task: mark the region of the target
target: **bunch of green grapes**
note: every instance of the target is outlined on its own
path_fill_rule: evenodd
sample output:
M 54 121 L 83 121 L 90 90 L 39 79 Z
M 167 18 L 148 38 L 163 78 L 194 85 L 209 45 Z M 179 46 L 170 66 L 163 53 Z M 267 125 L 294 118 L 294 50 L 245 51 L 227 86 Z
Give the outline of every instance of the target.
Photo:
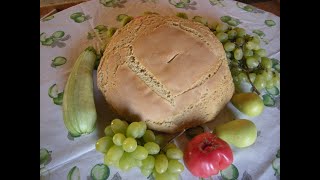
M 179 175 L 184 169 L 184 165 L 178 160 L 181 160 L 183 156 L 183 152 L 172 143 L 167 144 L 164 149 L 159 148 L 163 143 L 163 136 L 159 135 L 155 135 L 153 131 L 147 129 L 146 123 L 142 121 L 138 122 L 133 122 L 129 124 L 125 121 L 118 119 L 114 119 L 109 126 L 106 127 L 104 131 L 106 136 L 99 139 L 96 143 L 96 150 L 104 154 L 104 164 L 117 167 L 123 171 L 127 171 L 135 167 L 139 167 L 143 175 L 148 177 L 152 174 L 156 180 L 168 179 L 178 179 Z
M 280 66 L 279 62 L 275 59 L 271 59 L 267 57 L 267 53 L 265 49 L 261 48 L 260 43 L 260 39 L 257 35 L 252 36 L 246 33 L 245 29 L 237 27 L 231 27 L 224 23 L 218 23 L 220 24 L 212 25 L 210 28 L 218 39 L 223 44 L 229 64 L 230 69 L 232 74 L 235 85 L 238 86 L 243 82 L 249 83 L 253 86 L 252 91 L 259 92 L 263 90 L 270 90 L 276 88 L 279 92 L 280 84 Z

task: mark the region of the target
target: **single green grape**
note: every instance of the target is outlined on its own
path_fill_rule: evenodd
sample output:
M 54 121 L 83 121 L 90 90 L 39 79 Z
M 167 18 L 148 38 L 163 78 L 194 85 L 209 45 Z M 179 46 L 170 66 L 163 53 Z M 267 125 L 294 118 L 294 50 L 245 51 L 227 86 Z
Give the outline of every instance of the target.
M 280 77 L 276 76 L 275 75 L 272 79 L 274 87 L 275 86 L 280 87 Z
M 219 32 L 226 32 L 228 29 L 228 25 L 224 23 L 219 23 L 216 28 L 216 31 Z
M 261 75 L 263 75 L 264 79 L 267 81 L 271 80 L 273 76 L 273 74 L 271 70 L 264 70 Z
M 142 168 L 140 170 L 143 175 L 147 177 L 152 173 L 152 169 L 148 169 Z
M 253 50 L 255 48 L 256 44 L 252 41 L 248 41 L 245 45 L 245 48 L 249 50 Z
M 108 151 L 114 144 L 111 137 L 107 136 L 101 138 L 96 142 L 95 146 L 96 150 L 102 153 L 104 153 L 108 152 Z
M 253 52 L 261 57 L 266 57 L 267 53 L 265 49 L 258 49 L 260 50 L 255 50 L 257 51 Z
M 147 158 L 148 156 L 148 151 L 142 146 L 138 145 L 134 151 L 133 150 L 132 155 L 135 159 L 139 160 L 143 160 Z
M 235 44 L 231 42 L 230 43 L 229 41 L 224 44 L 224 49 L 228 52 L 233 51 L 235 48 Z
M 125 134 L 127 129 L 128 125 L 121 120 L 119 119 L 114 119 L 113 121 L 112 119 L 111 126 L 111 127 L 114 133 L 120 133 Z
M 256 76 L 256 74 L 255 73 L 251 73 L 250 72 L 249 77 L 252 83 L 253 81 L 254 83 Z
M 222 32 L 218 32 L 216 35 L 216 36 L 221 43 L 223 43 L 227 41 L 228 39 L 228 35 L 226 33 Z
M 219 23 L 216 21 L 212 22 L 210 25 L 209 23 L 209 27 L 211 31 L 215 31 L 217 26 L 218 26 Z
M 183 153 L 180 149 L 176 148 L 169 148 L 166 152 L 167 157 L 170 159 L 175 159 L 177 160 L 182 159 L 183 155 Z
M 168 163 L 168 171 L 172 173 L 182 173 L 184 170 L 184 165 L 177 160 L 173 159 L 170 159 Z
M 108 158 L 107 154 L 105 154 L 104 157 L 104 164 L 109 165 L 107 166 L 112 166 L 119 167 L 119 160 L 112 161 L 112 160 Z
M 247 57 L 246 60 L 246 64 L 248 68 L 252 69 L 258 67 L 259 63 L 259 61 L 253 56 L 249 56 L 251 57 Z
M 251 57 L 254 57 L 260 64 L 261 60 L 261 57 L 259 55 L 255 54 Z
M 143 140 L 146 142 L 155 142 L 155 136 L 153 132 L 154 131 L 148 130 L 146 130 L 145 134 L 143 136 Z
M 242 69 L 238 67 L 233 67 L 231 70 L 232 75 L 235 76 L 239 75 L 242 71 Z M 234 62 L 238 62 L 236 61 L 231 61 Z
M 251 41 L 253 37 L 251 35 L 247 34 L 244 36 L 245 41 Z
M 254 55 L 253 51 L 248 49 L 244 48 L 244 53 L 243 51 L 244 54 L 245 59 L 246 58 Z
M 126 130 L 126 137 L 129 137 L 136 138 L 141 135 L 141 132 L 142 128 L 140 123 L 138 122 L 132 122 L 128 127 Z
M 226 57 L 229 59 L 233 58 L 232 57 L 232 53 L 228 51 L 226 51 Z
M 234 29 L 237 33 L 237 37 L 243 37 L 247 34 L 246 33 L 245 29 L 237 27 Z
M 243 52 L 241 48 L 237 48 L 234 50 L 234 54 L 233 54 L 235 59 L 237 60 L 241 60 L 243 56 Z
M 241 81 L 240 81 L 238 76 L 233 76 L 233 80 L 234 84 L 239 85 Z
M 155 180 L 179 180 L 179 174 L 177 173 L 172 173 L 168 171 L 165 172 L 161 174 L 155 171 L 154 173 L 153 171 L 153 175 L 155 178 Z
M 133 152 L 137 147 L 137 141 L 133 138 L 130 137 L 126 138 L 123 142 L 122 147 L 124 151 L 129 152 Z
M 127 171 L 129 170 L 136 165 L 135 160 L 128 152 L 124 152 L 123 156 L 120 158 L 119 163 L 119 168 L 123 171 Z
M 256 43 L 256 44 L 260 44 L 260 37 L 256 35 L 254 35 L 251 40 L 252 41 Z
M 257 51 L 257 50 L 261 49 L 260 44 L 259 44 L 255 42 L 254 41 L 254 45 L 253 50 Z
M 111 127 L 111 125 L 108 125 L 104 130 L 105 135 L 108 136 L 113 137 L 114 135 L 114 133 Z
M 271 69 L 272 67 L 272 62 L 269 58 L 265 57 L 262 57 L 261 60 L 261 67 L 264 69 Z
M 155 162 L 155 158 L 151 155 L 148 155 L 146 159 L 142 160 L 142 167 L 141 168 L 149 169 L 153 169 L 154 167 Z
M 173 143 L 169 143 L 165 146 L 164 150 L 166 153 L 168 149 L 173 148 L 177 148 L 177 146 Z
M 236 38 L 236 41 L 235 42 L 237 46 L 243 46 L 243 45 L 245 42 L 244 38 L 240 37 Z
M 124 152 L 124 149 L 123 151 L 122 147 L 114 145 L 109 149 L 109 150 L 106 155 L 108 160 L 115 162 L 115 161 L 119 161 L 119 160 L 122 156 Z
M 148 143 L 144 144 L 145 149 L 148 151 L 148 154 L 158 154 L 160 150 L 160 146 L 157 144 L 153 142 L 146 142 Z
M 266 82 L 266 88 L 273 88 L 274 86 L 273 79 L 269 80 Z
M 200 16 L 194 16 L 192 19 L 193 21 L 198 22 L 206 26 L 208 25 L 207 19 L 204 18 Z
M 139 167 L 140 168 L 142 166 L 142 160 L 134 159 L 134 166 Z M 131 153 L 132 154 L 132 153 Z M 132 156 L 132 155 L 131 156 Z
M 248 78 L 246 74 L 243 72 L 242 72 L 237 75 L 237 76 L 240 82 L 248 82 Z
M 123 142 L 126 138 L 125 135 L 122 134 L 122 133 L 118 133 L 114 135 L 112 139 L 114 144 L 118 146 L 122 146 Z
M 168 161 L 167 157 L 163 154 L 158 154 L 160 155 L 156 155 L 155 160 L 155 166 L 156 172 L 158 172 L 160 174 L 164 173 L 167 170 L 168 166 Z
M 259 92 L 261 90 L 264 88 L 265 88 L 266 84 L 266 82 L 262 74 L 260 74 L 256 75 L 256 77 L 254 83 L 253 83 L 257 90 L 258 88 Z
M 145 134 L 147 127 L 146 123 L 143 121 L 139 121 L 141 122 L 138 122 L 140 126 L 139 129 L 137 138 L 139 138 L 143 137 L 144 133 Z
M 155 143 L 159 145 L 159 146 L 163 146 L 166 142 L 166 138 L 162 135 L 156 135 L 155 138 Z
M 233 30 L 231 30 L 227 32 L 228 36 L 228 39 L 231 40 L 235 39 L 237 35 L 237 31 L 236 31 L 232 29 Z

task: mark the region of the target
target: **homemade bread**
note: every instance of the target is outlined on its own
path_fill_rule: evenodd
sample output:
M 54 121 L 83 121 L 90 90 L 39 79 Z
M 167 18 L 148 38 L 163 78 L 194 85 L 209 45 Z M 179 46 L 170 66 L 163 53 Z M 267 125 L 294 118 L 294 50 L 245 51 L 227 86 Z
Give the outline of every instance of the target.
M 106 100 L 118 114 L 128 121 L 145 121 L 149 128 L 162 132 L 173 133 L 181 131 L 184 129 L 199 125 L 212 120 L 229 101 L 234 93 L 234 86 L 223 46 L 210 30 L 202 24 L 176 17 L 167 17 L 156 15 L 147 15 L 135 19 L 122 28 L 118 29 L 106 48 L 98 68 L 97 79 L 97 83 Z

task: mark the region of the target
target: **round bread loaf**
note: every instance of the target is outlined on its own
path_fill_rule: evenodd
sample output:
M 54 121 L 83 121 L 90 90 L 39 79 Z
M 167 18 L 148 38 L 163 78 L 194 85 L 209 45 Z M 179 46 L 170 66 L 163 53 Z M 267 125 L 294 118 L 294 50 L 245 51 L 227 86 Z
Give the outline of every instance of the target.
M 225 106 L 230 100 L 234 92 L 234 86 L 223 46 L 210 30 L 201 24 L 188 20 L 176 17 L 167 17 L 156 15 L 147 15 L 135 19 L 122 28 L 118 29 L 107 46 L 98 68 L 97 79 L 97 83 L 106 100 L 117 113 L 123 118 L 129 121 L 145 121 L 149 128 L 162 132 L 173 133 L 211 121 Z

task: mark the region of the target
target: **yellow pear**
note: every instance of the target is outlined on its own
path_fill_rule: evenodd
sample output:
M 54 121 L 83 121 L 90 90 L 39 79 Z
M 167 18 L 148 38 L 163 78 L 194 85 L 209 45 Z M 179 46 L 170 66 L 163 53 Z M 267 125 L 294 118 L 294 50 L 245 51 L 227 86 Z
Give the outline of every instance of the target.
M 235 147 L 242 148 L 247 147 L 251 145 L 256 141 L 257 135 L 257 129 L 255 125 L 252 121 L 244 119 L 237 119 L 221 125 L 218 125 L 215 130 L 217 136 L 225 141 L 230 144 L 234 145 Z
M 260 115 L 263 112 L 264 108 L 264 104 L 261 98 L 255 93 L 239 93 L 237 94 L 236 94 L 232 97 L 231 102 L 238 110 L 247 115 L 252 117 Z

